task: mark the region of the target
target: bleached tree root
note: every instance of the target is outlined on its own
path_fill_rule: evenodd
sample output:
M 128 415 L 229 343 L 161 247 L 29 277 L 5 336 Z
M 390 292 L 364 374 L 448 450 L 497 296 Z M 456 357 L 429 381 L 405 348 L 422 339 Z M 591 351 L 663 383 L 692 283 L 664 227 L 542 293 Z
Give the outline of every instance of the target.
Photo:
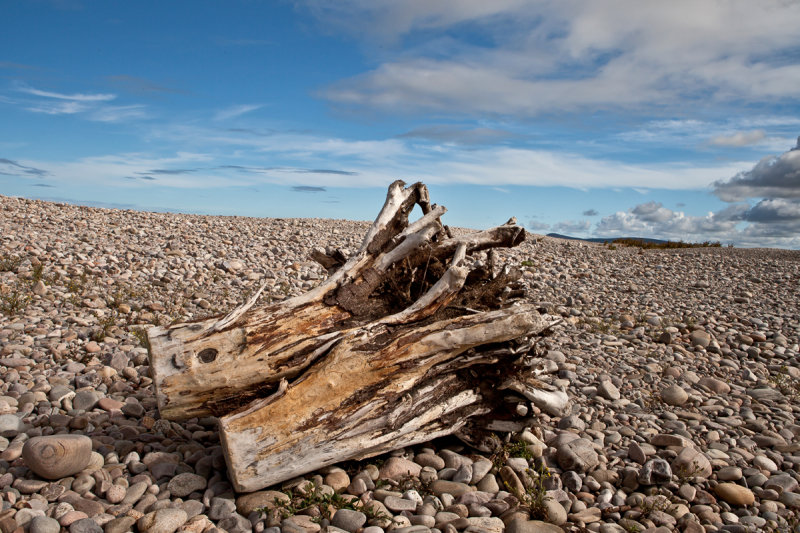
M 368 232 L 360 249 L 348 259 L 340 251 L 311 253 L 331 274 L 322 284 L 306 294 L 271 305 L 256 306 L 258 294 L 226 316 L 149 330 L 151 367 L 161 417 L 177 420 L 209 415 L 220 416 L 221 436 L 235 489 L 249 492 L 342 460 L 368 456 L 449 434 L 463 434 L 466 424 L 496 409 L 500 387 L 530 397 L 535 386 L 525 382 L 522 360 L 536 338 L 554 323 L 530 305 L 514 303 L 519 272 L 510 268 L 497 269 L 492 253 L 483 261 L 475 253 L 519 244 L 526 236 L 522 228 L 510 223 L 485 231 L 454 237 L 439 219 L 446 210 L 430 203 L 426 186 L 418 183 L 408 187 L 398 181 L 391 185 L 383 208 Z M 408 217 L 415 205 L 420 205 L 424 216 L 409 225 Z

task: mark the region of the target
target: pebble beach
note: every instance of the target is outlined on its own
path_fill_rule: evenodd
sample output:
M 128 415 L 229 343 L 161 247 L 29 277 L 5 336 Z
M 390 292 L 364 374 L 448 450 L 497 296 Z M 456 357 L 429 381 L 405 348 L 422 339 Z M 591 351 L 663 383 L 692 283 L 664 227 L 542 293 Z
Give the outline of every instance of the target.
M 536 379 L 568 394 L 568 405 L 516 404 L 520 431 L 497 434 L 505 441 L 500 453 L 483 453 L 447 438 L 354 463 L 335 465 L 251 494 L 236 494 L 230 485 L 214 417 L 176 423 L 159 418 L 148 362 L 146 328 L 227 313 L 266 282 L 260 304 L 308 292 L 327 276 L 324 268 L 307 258 L 314 247 L 356 251 L 370 223 L 342 220 L 227 217 L 111 210 L 0 196 L 0 533 L 244 532 L 271 533 L 451 533 L 796 531 L 800 518 L 800 251 L 726 248 L 647 249 L 563 240 L 531 234 L 520 247 L 499 251 L 500 260 L 522 270 L 528 300 L 562 321 L 535 348 Z

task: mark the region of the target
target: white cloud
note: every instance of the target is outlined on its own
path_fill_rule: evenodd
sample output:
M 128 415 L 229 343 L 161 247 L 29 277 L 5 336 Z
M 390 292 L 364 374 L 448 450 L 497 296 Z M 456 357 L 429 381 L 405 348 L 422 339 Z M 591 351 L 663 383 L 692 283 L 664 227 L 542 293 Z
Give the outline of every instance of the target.
M 602 218 L 594 230 L 594 234 L 600 237 L 645 237 L 675 240 L 698 241 L 717 239 L 730 234 L 735 231 L 736 226 L 741 220 L 737 218 L 731 218 L 728 212 L 721 216 L 710 213 L 705 216 L 688 216 L 681 212 L 676 212 L 663 207 L 660 203 L 650 202 L 638 205 L 626 212 L 619 212 Z
M 583 221 L 567 220 L 559 222 L 552 226 L 552 232 L 572 236 L 576 235 L 583 236 L 591 229 L 591 223 L 586 220 Z
M 739 147 L 751 145 L 758 143 L 766 137 L 766 132 L 762 129 L 747 131 L 740 131 L 730 135 L 720 135 L 713 137 L 710 141 L 711 145 L 727 147 Z
M 127 105 L 125 106 L 103 106 L 98 108 L 89 115 L 89 119 L 100 122 L 117 122 L 125 120 L 145 118 L 149 116 L 144 105 Z
M 323 94 L 336 103 L 396 111 L 414 109 L 469 113 L 489 113 L 533 115 L 544 112 L 613 106 L 627 108 L 656 104 L 660 108 L 685 109 L 692 101 L 706 105 L 709 101 L 770 100 L 795 97 L 800 68 L 792 53 L 800 44 L 800 3 L 773 0 L 759 2 L 711 0 L 700 3 L 690 0 L 655 2 L 616 0 L 589 3 L 581 0 L 484 2 L 479 0 L 454 3 L 442 0 L 401 2 L 356 0 L 335 2 L 310 0 L 306 3 L 326 24 L 337 24 L 365 39 L 386 37 L 389 47 L 381 54 L 378 68 L 329 87 Z M 491 48 L 478 45 L 468 37 L 477 34 L 492 43 Z M 438 45 L 442 30 L 456 29 L 443 47 Z M 392 42 L 406 48 L 400 53 L 392 48 Z
M 526 228 L 534 232 L 539 231 L 545 231 L 550 228 L 550 224 L 535 220 L 531 220 L 526 224 Z
M 37 98 L 24 98 L 18 102 L 5 99 L 6 102 L 18 105 L 31 112 L 52 115 L 78 115 L 89 120 L 99 122 L 114 122 L 144 118 L 148 116 L 146 106 L 138 104 L 124 105 L 111 105 L 106 103 L 116 99 L 116 95 L 104 93 L 89 94 L 79 93 L 69 94 L 40 90 L 18 82 L 15 86 L 16 90 Z
M 244 104 L 242 105 L 233 106 L 219 111 L 215 114 L 215 120 L 221 121 L 241 116 L 259 109 L 263 107 L 263 105 L 257 104 Z
M 65 102 L 59 101 L 55 102 L 47 101 L 43 101 L 26 108 L 28 110 L 33 112 L 53 115 L 68 114 L 77 114 L 91 109 L 91 106 L 79 101 L 71 101 Z
M 66 100 L 77 102 L 101 102 L 114 100 L 117 95 L 104 93 L 92 94 L 86 94 L 80 93 L 70 94 L 66 94 L 55 92 L 39 90 L 25 85 L 21 85 L 16 86 L 18 91 L 33 95 L 51 99 Z

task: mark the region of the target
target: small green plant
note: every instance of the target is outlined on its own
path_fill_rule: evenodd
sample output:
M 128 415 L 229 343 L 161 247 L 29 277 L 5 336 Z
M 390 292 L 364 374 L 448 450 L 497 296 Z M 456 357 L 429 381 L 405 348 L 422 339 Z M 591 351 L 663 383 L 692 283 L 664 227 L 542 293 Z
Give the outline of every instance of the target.
M 288 500 L 276 498 L 274 502 L 274 508 L 284 519 L 302 512 L 312 512 L 312 516 L 316 516 L 318 521 L 324 518 L 331 519 L 336 510 L 347 509 L 363 512 L 369 520 L 376 519 L 389 520 L 393 518 L 385 513 L 375 511 L 374 507 L 365 504 L 356 498 L 347 498 L 337 493 L 326 493 L 318 486 L 309 481 L 303 486 L 302 490 L 289 490 L 283 492 L 288 496 Z M 270 512 L 269 506 L 257 510 L 265 514 Z
M 151 348 L 149 339 L 147 333 L 145 329 L 140 327 L 131 328 L 130 332 L 139 340 L 140 345 L 146 348 L 149 352 Z
M 525 492 L 521 493 L 516 489 L 507 483 L 504 483 L 506 489 L 514 495 L 519 501 L 521 506 L 527 509 L 530 513 L 532 519 L 546 520 L 549 518 L 546 503 L 551 498 L 547 494 L 547 490 L 545 486 L 545 481 L 552 476 L 545 463 L 541 463 L 534 469 L 528 469 L 526 472 L 530 481 L 526 486 Z
M 525 260 L 520 263 L 520 265 L 526 267 L 531 267 L 535 266 L 532 260 Z
M 676 468 L 674 472 L 678 479 L 682 483 L 687 482 L 691 480 L 695 477 L 702 472 L 702 468 L 696 460 L 693 460 L 690 465 L 680 465 Z
M 780 522 L 776 523 L 770 521 L 765 525 L 763 531 L 766 533 L 795 533 L 800 527 L 800 517 L 793 511 L 787 516 L 778 518 Z
M 81 294 L 84 290 L 88 279 L 86 274 L 82 273 L 80 276 L 68 279 L 70 280 L 67 283 L 67 290 L 71 293 L 76 295 Z
M 625 521 L 618 524 L 628 533 L 641 533 L 642 529 L 640 525 L 631 521 Z
M 660 495 L 646 497 L 640 507 L 641 511 L 644 515 L 648 515 L 650 512 L 655 511 L 667 512 L 670 507 L 671 507 L 672 503 L 666 496 Z
M 14 256 L 7 256 L 3 255 L 5 256 L 0 257 L 0 272 L 11 272 L 16 270 L 21 263 L 21 258 Z
M 31 298 L 28 292 L 28 288 L 17 282 L 15 283 L 1 292 L 0 293 L 0 312 L 10 317 L 15 315 L 24 310 L 30 302 Z
M 97 318 L 100 328 L 93 333 L 92 339 L 100 343 L 106 337 L 110 335 L 111 331 L 116 325 L 116 312 L 107 316 Z
M 38 263 L 33 266 L 32 273 L 32 278 L 34 282 L 36 282 L 42 280 L 44 267 L 42 263 Z
M 773 387 L 789 398 L 795 400 L 800 399 L 800 380 L 794 378 L 789 375 L 787 366 L 782 365 L 777 373 L 770 373 L 769 380 Z

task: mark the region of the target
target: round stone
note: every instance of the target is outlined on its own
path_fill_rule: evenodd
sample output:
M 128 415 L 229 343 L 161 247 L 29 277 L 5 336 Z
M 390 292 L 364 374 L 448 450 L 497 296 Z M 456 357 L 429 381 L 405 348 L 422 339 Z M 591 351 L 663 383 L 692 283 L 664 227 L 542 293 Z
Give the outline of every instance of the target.
M 661 391 L 661 397 L 664 402 L 672 406 L 680 406 L 685 404 L 688 400 L 688 395 L 685 390 L 677 385 L 671 385 Z
M 57 520 L 44 516 L 37 516 L 31 520 L 29 528 L 29 533 L 59 533 L 61 528 L 61 527 Z
M 89 437 L 81 435 L 51 435 L 34 437 L 25 442 L 22 451 L 22 457 L 29 469 L 42 478 L 54 480 L 59 479 L 73 475 L 81 471 L 88 466 L 92 457 L 92 442 Z

